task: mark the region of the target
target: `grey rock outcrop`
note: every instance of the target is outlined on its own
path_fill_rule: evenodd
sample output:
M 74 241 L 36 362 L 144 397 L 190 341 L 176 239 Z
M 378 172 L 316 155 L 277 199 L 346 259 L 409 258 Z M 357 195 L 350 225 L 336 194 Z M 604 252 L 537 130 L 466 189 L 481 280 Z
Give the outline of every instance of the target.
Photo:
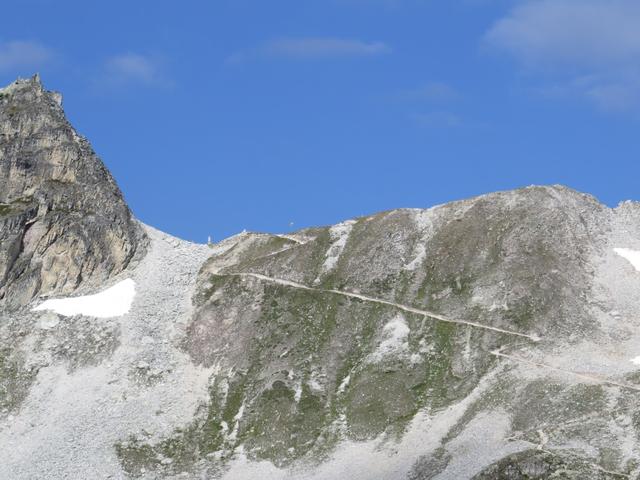
M 58 96 L 43 90 L 37 78 L 0 89 L 0 299 L 0 478 L 120 479 L 415 480 L 638 479 L 640 472 L 640 203 L 626 202 L 611 209 L 590 196 L 562 186 L 532 187 L 491 194 L 425 209 L 400 209 L 283 235 L 244 232 L 214 245 L 196 245 L 136 223 L 104 166 L 64 119 Z M 38 294 L 99 293 L 118 282 L 136 285 L 127 307 L 96 319 L 77 313 L 12 308 L 36 305 Z
M 266 461 L 278 467 L 267 478 L 435 479 L 502 478 L 616 478 L 637 469 L 638 443 L 626 439 L 637 434 L 632 418 L 638 386 L 630 360 L 636 336 L 628 323 L 608 321 L 609 311 L 620 311 L 621 285 L 608 286 L 607 274 L 619 270 L 620 282 L 637 282 L 634 275 L 627 276 L 625 260 L 611 255 L 616 244 L 628 245 L 640 225 L 636 203 L 611 210 L 593 198 L 560 185 L 501 192 L 423 210 L 397 210 L 286 235 L 242 234 L 219 244 L 200 272 L 194 299 L 195 311 L 180 345 L 198 365 L 216 370 L 209 387 L 209 399 L 192 423 L 157 443 L 136 436 L 116 445 L 125 470 L 134 476 L 148 470 L 165 476 L 202 467 L 210 475 L 225 462 L 207 462 L 212 457 L 232 458 L 237 449 L 254 462 Z M 386 445 L 372 448 L 366 469 L 362 464 L 363 449 L 335 461 L 335 455 L 349 445 Z M 316 460 L 317 474 L 302 474 L 295 469 Z M 243 478 L 231 463 L 229 478 Z M 628 358 L 623 362 L 610 355 L 615 352 Z M 604 414 L 608 404 L 616 414 Z M 254 475 L 268 475 L 264 468 Z
M 86 140 L 77 134 L 65 118 L 59 94 L 44 90 L 39 77 L 19 80 L 0 90 L 0 305 L 10 308 L 23 306 L 38 294 L 70 293 L 81 285 L 102 281 L 125 268 L 138 250 L 143 250 L 144 238 L 112 177 Z

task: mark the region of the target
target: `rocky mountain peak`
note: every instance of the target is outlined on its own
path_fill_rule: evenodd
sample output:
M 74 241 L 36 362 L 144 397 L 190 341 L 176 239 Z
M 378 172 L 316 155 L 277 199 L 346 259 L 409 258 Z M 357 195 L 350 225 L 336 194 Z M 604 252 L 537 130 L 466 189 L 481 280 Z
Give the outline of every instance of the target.
M 113 178 L 85 139 L 76 133 L 65 117 L 59 93 L 46 91 L 37 75 L 28 79 L 20 79 L 0 90 L 0 302 L 12 306 L 21 306 L 38 294 L 68 293 L 76 289 L 82 281 L 102 280 L 126 267 L 139 247 L 142 236 Z
M 58 94 L 46 91 L 37 76 L 0 89 L 0 452 L 0 478 L 121 479 L 321 480 L 608 479 L 640 477 L 640 203 L 625 202 L 613 210 L 590 196 L 562 186 L 536 186 L 489 194 L 423 209 L 398 209 L 286 234 L 242 233 L 214 244 L 197 245 L 167 235 L 135 221 L 112 177 L 86 141 L 66 121 Z

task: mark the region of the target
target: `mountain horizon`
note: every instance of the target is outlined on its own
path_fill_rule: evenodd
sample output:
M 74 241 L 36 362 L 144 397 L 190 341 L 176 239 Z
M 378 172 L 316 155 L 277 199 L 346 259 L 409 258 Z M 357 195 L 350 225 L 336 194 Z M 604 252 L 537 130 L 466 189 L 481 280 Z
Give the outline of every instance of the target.
M 492 193 L 422 209 L 401 208 L 281 234 L 245 232 L 204 245 L 181 240 L 142 223 L 132 213 L 114 179 L 90 145 L 66 120 L 59 93 L 47 91 L 36 75 L 0 89 L 0 441 L 2 478 L 242 479 L 366 480 L 612 478 L 636 478 L 640 473 L 640 396 L 640 203 L 627 201 L 612 209 L 591 196 L 560 185 L 530 187 Z

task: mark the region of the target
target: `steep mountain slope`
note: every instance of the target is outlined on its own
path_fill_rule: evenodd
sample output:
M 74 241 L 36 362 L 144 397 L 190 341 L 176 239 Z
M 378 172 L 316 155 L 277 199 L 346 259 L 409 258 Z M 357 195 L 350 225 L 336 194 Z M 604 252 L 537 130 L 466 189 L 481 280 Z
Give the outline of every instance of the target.
M 45 91 L 37 76 L 27 80 L 19 80 L 0 91 L 0 301 L 6 308 L 23 305 L 40 293 L 70 293 L 84 282 L 101 282 L 126 267 L 142 242 L 142 235 L 111 176 L 85 139 L 79 136 L 65 119 L 59 94 Z
M 100 231 L 131 232 L 130 251 L 145 253 L 115 268 L 110 255 L 91 260 L 101 271 L 89 280 L 64 284 L 87 296 L 131 281 L 136 294 L 112 314 L 96 315 L 95 296 L 62 300 L 77 306 L 70 317 L 57 304 L 36 300 L 24 306 L 0 309 L 0 478 L 281 479 L 606 479 L 637 478 L 640 473 L 640 260 L 640 204 L 627 202 L 612 210 L 591 197 L 560 186 L 528 188 L 491 194 L 424 210 L 396 210 L 285 235 L 243 233 L 212 246 L 189 244 L 132 221 L 108 174 L 97 182 L 114 196 L 113 214 L 100 220 Z M 31 144 L 26 130 L 13 155 L 33 162 L 33 172 L 48 172 L 47 155 Z M 79 187 L 67 194 L 81 213 L 95 198 Z M 34 180 L 41 198 L 61 199 L 46 181 Z M 99 236 L 86 242 L 88 253 L 113 245 Z M 58 241 L 76 245 L 75 232 L 62 225 Z M 12 286 L 34 276 L 31 270 L 14 270 Z M 15 173 L 8 177 L 15 199 L 21 189 Z M 0 236 L 14 228 L 9 223 L 0 225 Z

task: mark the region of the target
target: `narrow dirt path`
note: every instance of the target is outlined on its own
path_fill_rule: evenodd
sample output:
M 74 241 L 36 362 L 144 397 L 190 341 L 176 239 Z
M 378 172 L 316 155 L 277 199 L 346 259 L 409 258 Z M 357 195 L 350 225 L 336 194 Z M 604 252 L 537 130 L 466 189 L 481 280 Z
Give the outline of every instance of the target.
M 541 368 L 571 375 L 592 383 L 596 383 L 606 385 L 615 386 L 636 391 L 640 391 L 640 387 L 611 380 L 593 375 L 586 374 L 560 368 L 547 364 L 500 352 L 499 350 L 490 351 L 490 354 L 499 357 Z
M 526 338 L 531 341 L 538 343 L 541 339 L 536 335 L 531 335 L 481 324 L 470 321 L 452 319 L 433 312 L 394 302 L 357 293 L 341 290 L 312 287 L 296 282 L 255 273 L 221 273 L 217 276 L 232 276 L 257 279 L 263 281 L 304 290 L 339 295 L 346 297 L 393 307 L 411 313 L 420 315 L 444 322 L 470 326 L 475 328 L 479 328 L 509 335 Z M 635 386 L 596 376 L 567 370 L 505 353 L 496 350 L 488 353 L 495 356 L 541 368 L 571 375 L 586 381 L 623 388 L 640 392 L 640 386 Z
M 407 312 L 416 314 L 431 318 L 442 322 L 459 324 L 493 331 L 505 334 L 526 338 L 534 342 L 541 341 L 537 335 L 531 335 L 481 324 L 470 321 L 451 319 L 436 313 L 397 303 L 357 293 L 342 290 L 332 289 L 325 289 L 314 287 L 310 287 L 306 285 L 288 280 L 271 277 L 255 273 L 221 273 L 215 275 L 222 276 L 232 276 L 250 278 L 254 278 L 259 280 L 299 289 L 310 291 L 334 294 L 350 298 L 393 307 Z

